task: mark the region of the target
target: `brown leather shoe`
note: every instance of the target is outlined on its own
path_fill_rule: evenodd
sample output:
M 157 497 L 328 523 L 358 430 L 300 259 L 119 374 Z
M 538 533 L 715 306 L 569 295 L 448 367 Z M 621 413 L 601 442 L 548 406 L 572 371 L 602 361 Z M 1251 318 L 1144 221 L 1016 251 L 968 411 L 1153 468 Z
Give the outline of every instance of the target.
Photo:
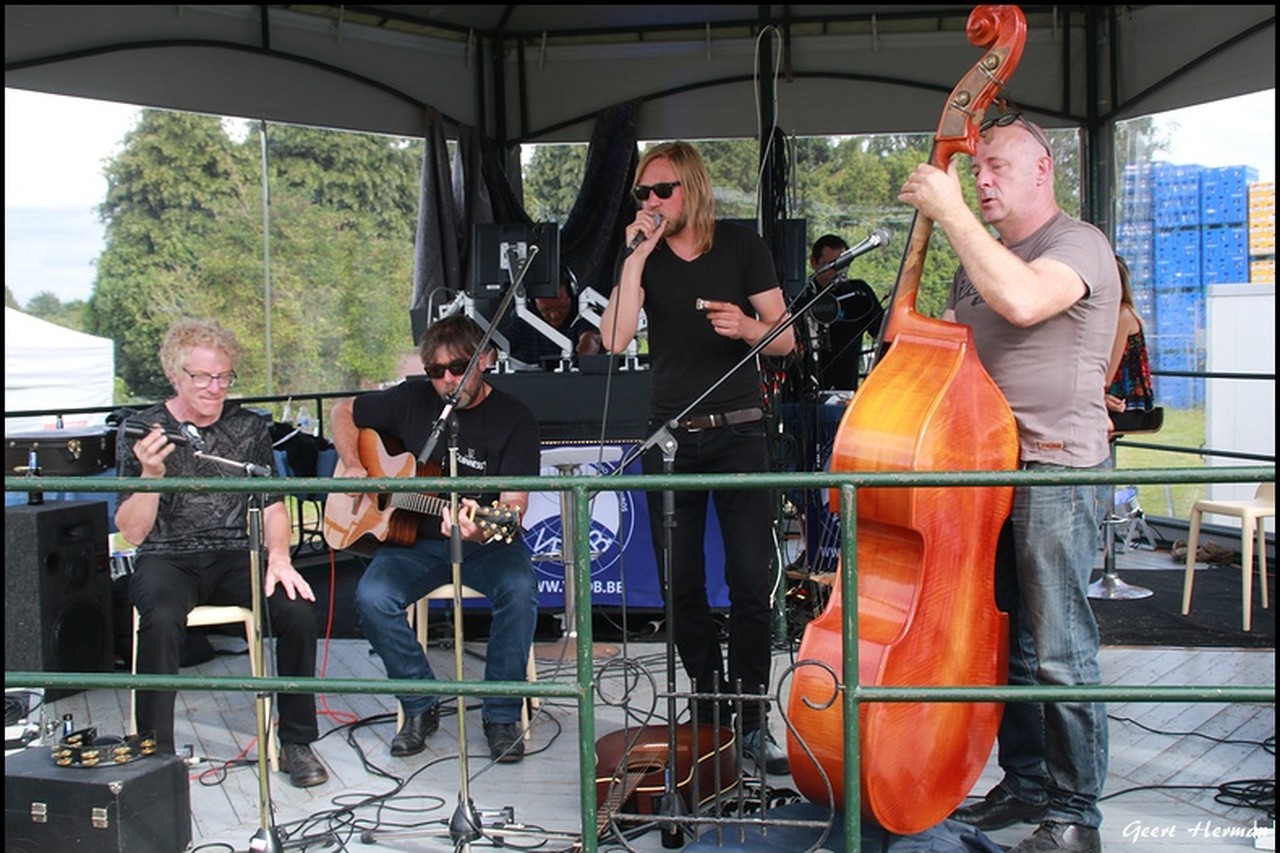
M 282 743 L 280 755 L 282 770 L 289 773 L 291 783 L 294 787 L 305 788 L 322 784 L 328 781 L 330 775 L 308 744 Z

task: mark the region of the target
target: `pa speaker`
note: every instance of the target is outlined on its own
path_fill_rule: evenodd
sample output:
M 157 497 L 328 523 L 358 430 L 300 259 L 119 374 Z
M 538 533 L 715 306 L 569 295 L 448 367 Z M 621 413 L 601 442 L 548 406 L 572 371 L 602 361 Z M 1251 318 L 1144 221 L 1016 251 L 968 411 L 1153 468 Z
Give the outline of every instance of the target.
M 111 581 L 105 502 L 52 501 L 41 505 L 6 506 L 5 537 L 5 671 L 98 672 L 114 670 Z

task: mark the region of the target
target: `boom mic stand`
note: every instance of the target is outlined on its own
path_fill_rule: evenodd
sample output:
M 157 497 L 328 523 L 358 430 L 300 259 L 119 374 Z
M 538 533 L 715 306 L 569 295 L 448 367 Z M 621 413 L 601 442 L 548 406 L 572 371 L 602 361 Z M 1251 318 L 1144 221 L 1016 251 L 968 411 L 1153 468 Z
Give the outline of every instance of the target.
M 680 818 L 684 809 L 683 799 L 676 786 L 677 742 L 675 680 L 674 606 L 671 585 L 674 558 L 672 543 L 672 531 L 674 527 L 674 490 L 663 490 L 663 518 L 662 555 L 664 594 L 664 611 L 667 627 L 665 645 L 667 673 L 668 735 L 668 759 L 664 774 L 664 790 L 654 811 L 667 819 L 662 829 L 662 845 L 670 850 L 684 844 L 684 824 L 671 818 Z M 800 307 L 780 318 L 774 325 L 737 363 L 699 395 L 678 414 L 660 427 L 623 459 L 613 473 L 620 473 L 632 462 L 657 445 L 662 452 L 664 475 L 673 474 L 678 444 L 672 432 L 698 405 L 741 368 L 753 360 L 775 339 L 794 324 L 835 288 L 839 281 L 836 275 L 828 283 Z M 834 267 L 835 262 L 818 269 L 810 278 L 810 283 L 816 284 L 816 277 Z M 877 232 L 876 241 L 870 248 L 886 243 L 889 239 Z
M 425 464 L 431 459 L 440 435 L 447 423 L 450 430 L 449 459 L 450 477 L 457 477 L 458 425 L 457 408 L 488 347 L 496 326 L 507 313 L 538 250 L 537 244 L 531 244 L 522 266 L 514 247 L 508 248 L 508 272 L 519 267 L 497 310 L 493 321 L 486 329 L 453 393 L 445 398 L 444 405 L 418 458 L 419 463 Z M 449 823 L 449 835 L 457 850 L 469 849 L 471 843 L 482 837 L 483 827 L 480 815 L 470 797 L 466 725 L 466 696 L 460 693 L 456 698 L 458 712 L 460 785 L 457 805 Z M 454 521 L 451 532 L 451 552 L 453 600 L 455 664 L 456 679 L 460 682 L 463 677 L 463 653 L 464 649 L 461 570 L 463 562 L 461 532 L 456 522 L 460 505 L 458 492 L 450 491 L 450 507 Z
M 272 819 L 268 746 L 267 695 L 258 690 L 255 700 L 258 746 L 259 807 L 261 825 L 250 841 L 249 849 L 258 853 L 279 853 L 282 847 Z M 264 676 L 264 635 L 262 623 L 262 604 L 263 576 L 261 558 L 263 543 L 263 494 L 255 492 L 249 495 L 248 525 L 251 596 L 254 630 L 253 643 L 258 671 L 251 673 L 255 677 Z M 234 460 L 210 454 L 204 451 L 205 442 L 193 424 L 183 423 L 181 432 L 193 448 L 195 456 L 243 471 L 249 477 L 265 478 L 271 476 L 271 469 L 251 462 Z
M 466 718 L 466 696 L 460 693 L 456 696 L 459 746 L 459 785 L 458 802 L 449 824 L 449 834 L 457 850 L 467 850 L 470 843 L 482 837 L 482 821 L 470 797 Z M 450 506 L 453 522 L 450 535 L 453 597 L 455 674 L 460 683 L 463 679 L 463 657 L 464 643 L 461 570 L 463 558 L 461 532 L 457 522 L 460 505 L 458 492 L 450 491 Z M 449 446 L 450 477 L 457 477 L 458 431 L 457 413 L 451 413 L 449 420 L 450 441 Z M 467 373 L 476 365 L 474 360 Z

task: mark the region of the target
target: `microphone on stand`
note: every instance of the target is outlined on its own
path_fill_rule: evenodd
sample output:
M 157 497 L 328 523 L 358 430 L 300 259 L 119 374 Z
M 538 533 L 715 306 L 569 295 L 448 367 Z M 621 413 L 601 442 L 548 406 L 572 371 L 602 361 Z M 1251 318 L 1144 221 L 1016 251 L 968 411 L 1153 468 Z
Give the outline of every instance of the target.
M 892 236 L 889 230 L 883 227 L 875 229 L 869 236 L 859 243 L 843 252 L 827 264 L 816 270 L 812 276 L 816 279 L 826 272 L 843 270 L 858 257 L 876 248 L 887 245 L 891 242 Z
M 851 320 L 856 321 L 881 313 L 880 302 L 870 285 L 864 279 L 852 279 L 820 298 L 810 309 L 810 314 L 816 322 L 826 325 L 839 321 Z
M 635 234 L 631 242 L 625 249 L 625 255 L 629 255 L 635 251 L 635 249 L 651 235 L 640 231 Z M 654 212 L 653 217 L 656 230 L 660 229 L 663 221 L 662 217 L 660 213 Z

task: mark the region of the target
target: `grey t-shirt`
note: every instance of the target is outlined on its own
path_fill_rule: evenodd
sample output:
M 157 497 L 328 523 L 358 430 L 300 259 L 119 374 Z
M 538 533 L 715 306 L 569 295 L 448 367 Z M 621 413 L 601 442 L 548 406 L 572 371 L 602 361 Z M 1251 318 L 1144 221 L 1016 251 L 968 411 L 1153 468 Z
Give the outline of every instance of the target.
M 1093 225 L 1078 221 L 1061 212 L 1024 241 L 1006 246 L 1024 261 L 1050 257 L 1076 270 L 1087 288 L 1084 296 L 1065 311 L 1033 327 L 1021 328 L 1008 323 L 985 303 L 962 267 L 956 274 L 947 307 L 954 308 L 957 320 L 972 327 L 980 360 L 1006 398 L 1017 420 L 1022 462 L 1040 462 L 1079 468 L 1095 466 L 1110 457 L 1107 435 L 1110 423 L 1104 400 L 1105 375 L 1118 320 L 1120 285 L 1114 254 L 1105 236 Z

